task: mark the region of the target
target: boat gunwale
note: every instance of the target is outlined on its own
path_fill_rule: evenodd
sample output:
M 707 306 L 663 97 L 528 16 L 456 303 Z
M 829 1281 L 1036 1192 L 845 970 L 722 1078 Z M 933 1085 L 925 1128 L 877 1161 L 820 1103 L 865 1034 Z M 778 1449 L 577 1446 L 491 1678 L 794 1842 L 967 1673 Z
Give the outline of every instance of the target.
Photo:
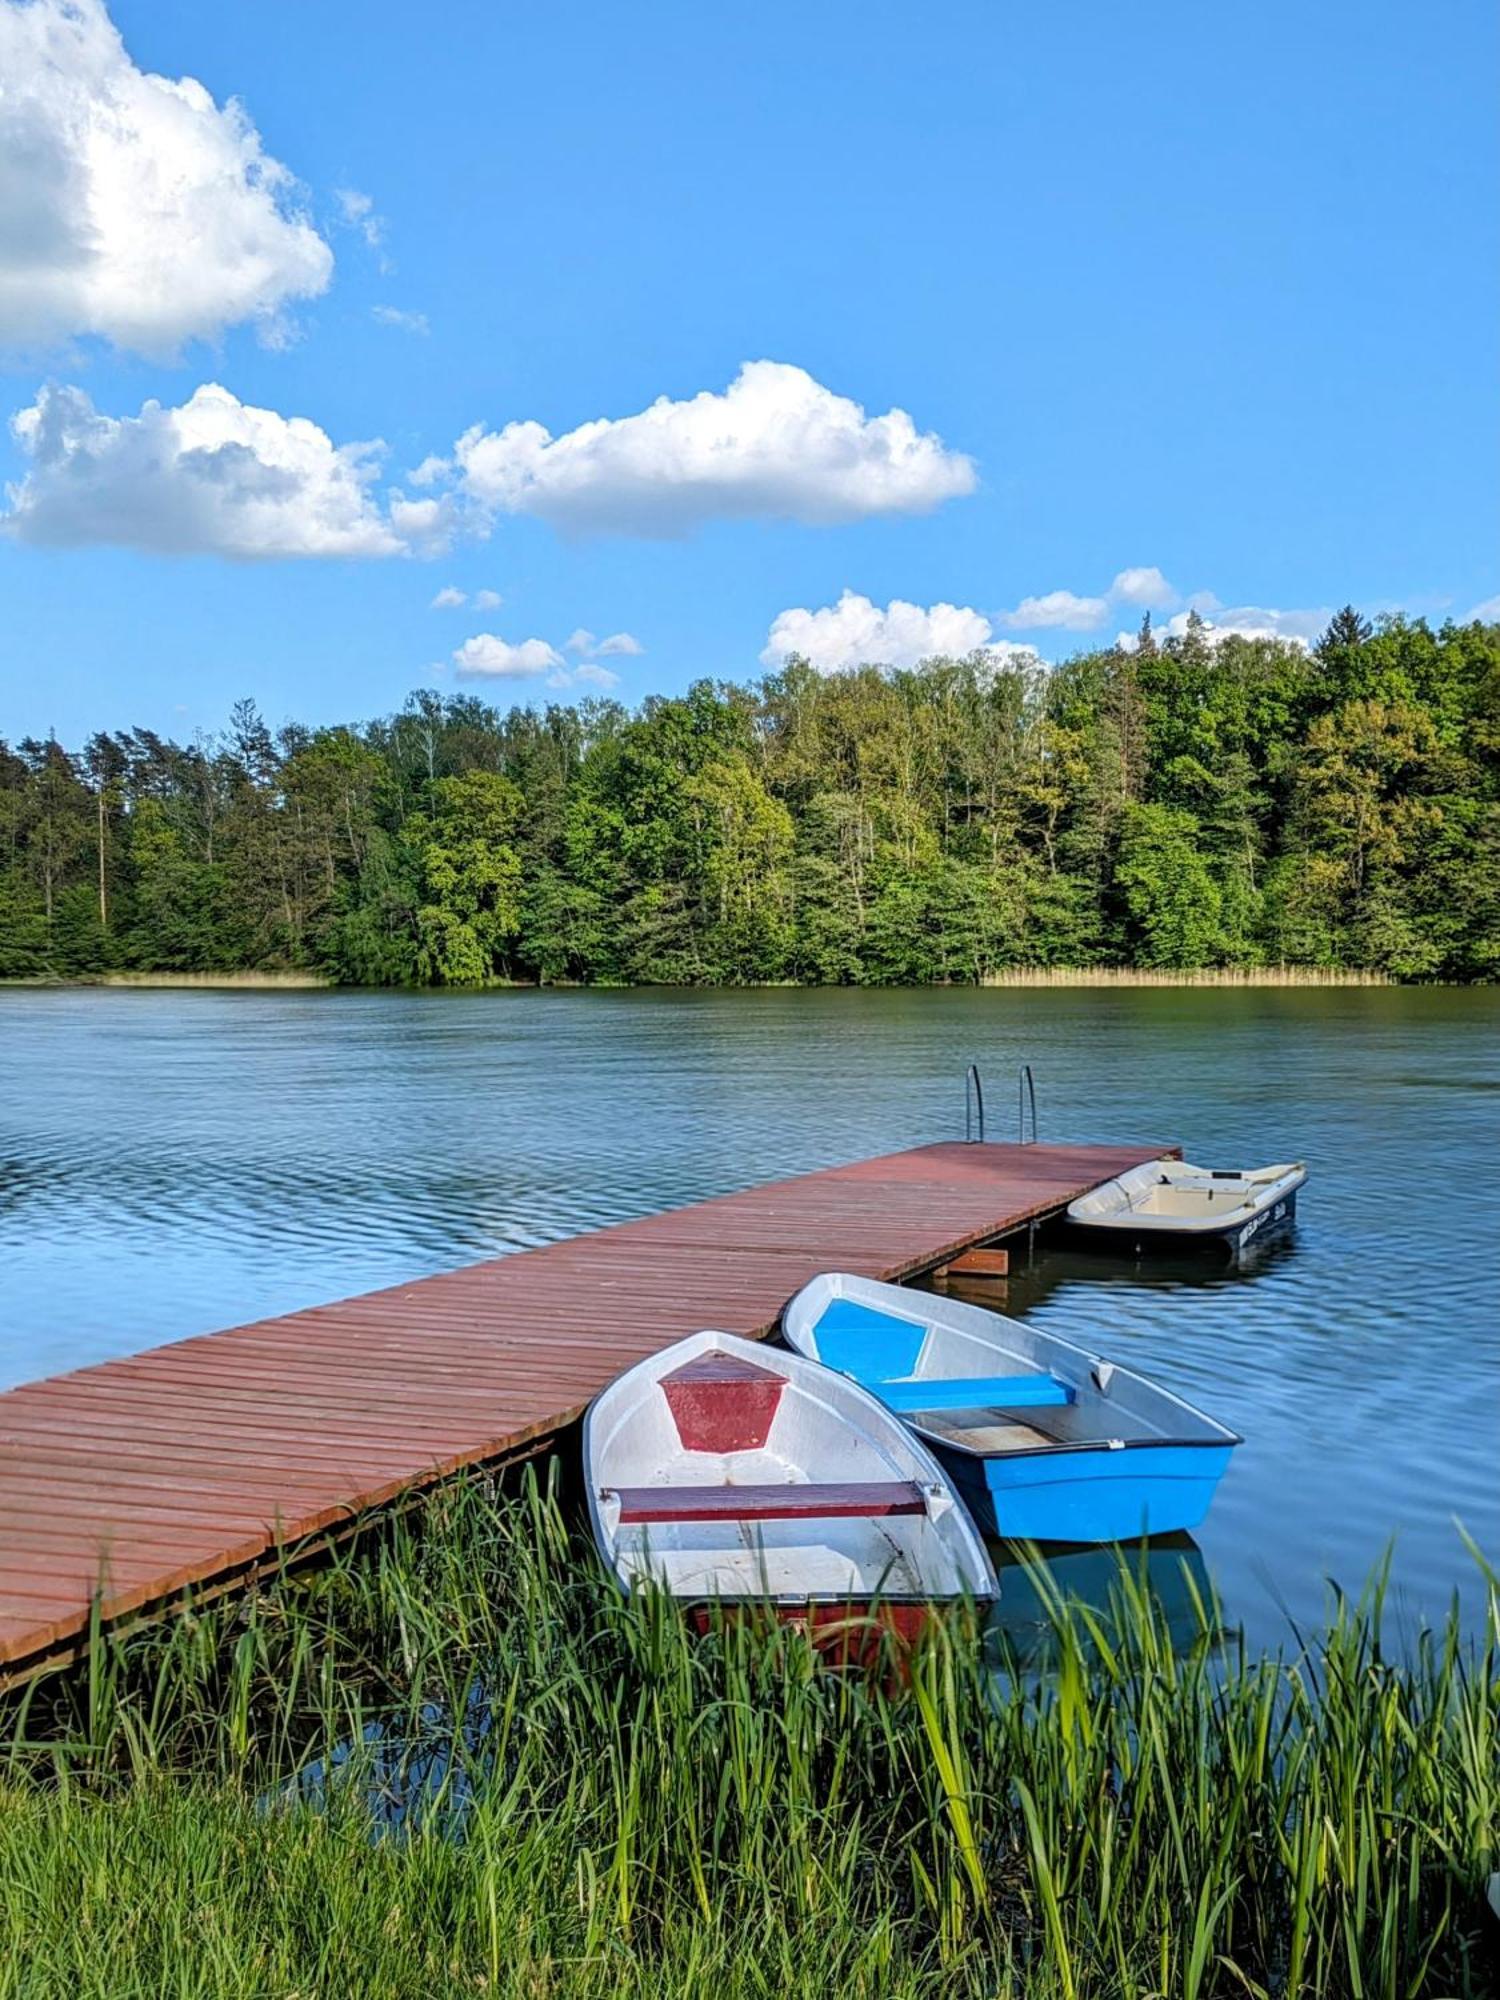
M 1128 1185 L 1131 1175 L 1162 1163 L 1149 1161 L 1114 1177 L 1066 1204 L 1065 1219 L 1073 1228 L 1135 1232 L 1160 1237 L 1176 1236 L 1207 1238 L 1232 1235 L 1279 1202 L 1296 1197 L 1309 1178 L 1308 1166 L 1302 1161 L 1291 1163 L 1276 1180 L 1263 1184 L 1252 1197 L 1220 1215 L 1177 1215 L 1135 1206 Z M 1116 1186 L 1125 1192 L 1125 1206 L 1109 1210 L 1088 1210 L 1083 1206 Z M 1151 1185 L 1153 1189 L 1163 1184 L 1178 1185 L 1170 1174 L 1162 1173 Z M 1225 1178 L 1221 1170 L 1195 1169 L 1206 1178 Z M 1243 1186 L 1257 1187 L 1252 1173 L 1237 1176 Z M 1167 1162 L 1189 1168 L 1188 1162 Z
M 860 1297 L 841 1288 L 850 1280 L 857 1288 L 906 1294 L 910 1299 L 1015 1325 L 1045 1347 L 1051 1347 L 1074 1362 L 1084 1380 L 1064 1381 L 1066 1386 L 1098 1397 L 1102 1407 L 1108 1407 L 1108 1393 L 1101 1388 L 1096 1375 L 1100 1368 L 1126 1378 L 1213 1431 L 1215 1436 L 1109 1438 L 1051 1441 L 1036 1446 L 985 1449 L 937 1434 L 917 1421 L 920 1415 L 962 1410 L 994 1409 L 1003 1414 L 1005 1405 L 932 1403 L 923 1411 L 891 1412 L 927 1441 L 970 1458 L 985 1460 L 1017 1459 L 1102 1450 L 1128 1450 L 1151 1447 L 1233 1449 L 1245 1443 L 1244 1436 L 1155 1378 L 1032 1324 L 964 1301 L 951 1301 L 901 1285 L 846 1272 L 824 1272 L 809 1280 L 783 1310 L 779 1332 L 792 1353 L 821 1362 L 821 1356 L 792 1345 L 786 1321 L 805 1293 L 826 1280 L 838 1287 L 833 1296 Z M 930 1333 L 943 1315 L 896 1313 Z M 1024 1356 L 1012 1356 L 1023 1363 L 1026 1373 L 1054 1374 L 1051 1364 Z M 865 1382 L 844 1370 L 834 1370 L 882 1401 L 879 1384 Z M 910 1376 L 891 1380 L 939 1383 L 943 1377 Z M 816 1343 L 818 1323 L 812 1322 L 807 1329 Z M 1011 1354 L 1010 1350 L 997 1347 L 996 1352 Z
M 981 1448 L 944 1435 L 939 1439 L 933 1430 L 918 1423 L 914 1414 L 902 1418 L 925 1439 L 939 1441 L 944 1448 L 980 1460 L 1003 1460 L 1079 1454 L 1101 1451 L 1121 1452 L 1145 1448 L 1196 1449 L 1231 1449 L 1245 1443 L 1244 1436 L 1222 1425 L 1223 1436 L 1210 1438 L 1142 1437 L 1118 1439 L 1107 1438 L 1048 1442 L 1031 1447 L 1014 1446 L 994 1448 Z M 1218 1421 L 1202 1412 L 1196 1412 L 1211 1424 Z

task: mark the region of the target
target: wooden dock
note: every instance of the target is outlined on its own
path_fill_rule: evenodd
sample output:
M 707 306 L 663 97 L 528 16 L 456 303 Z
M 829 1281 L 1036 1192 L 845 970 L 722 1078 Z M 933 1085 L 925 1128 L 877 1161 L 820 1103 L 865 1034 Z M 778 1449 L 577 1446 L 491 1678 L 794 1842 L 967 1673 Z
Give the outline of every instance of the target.
M 892 1280 L 914 1276 L 1048 1215 L 1099 1182 L 1168 1150 L 1162 1147 L 1061 1147 L 937 1144 L 773 1183 L 345 1301 L 190 1339 L 0 1393 L 0 1680 L 14 1680 L 77 1654 L 95 1609 L 106 1623 L 165 1608 L 189 1589 L 220 1589 L 250 1575 L 282 1550 L 470 1466 L 497 1463 L 546 1444 L 623 1368 L 686 1333 L 710 1326 L 752 1337 L 771 1332 L 787 1299 L 817 1271 L 839 1269 Z

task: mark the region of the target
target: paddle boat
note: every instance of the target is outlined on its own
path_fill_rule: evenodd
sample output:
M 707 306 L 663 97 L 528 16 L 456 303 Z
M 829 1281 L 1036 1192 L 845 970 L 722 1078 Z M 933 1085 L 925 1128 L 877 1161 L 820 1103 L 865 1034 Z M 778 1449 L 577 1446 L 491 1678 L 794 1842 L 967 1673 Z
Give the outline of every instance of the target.
M 1069 1203 L 1066 1217 L 1075 1226 L 1130 1241 L 1138 1253 L 1144 1246 L 1182 1248 L 1190 1244 L 1214 1244 L 1235 1254 L 1267 1231 L 1289 1224 L 1295 1217 L 1297 1194 L 1307 1179 L 1307 1169 L 1301 1161 L 1253 1169 L 1214 1170 L 1171 1159 L 1158 1159 L 1124 1173 Z
M 813 1628 L 872 1614 L 904 1637 L 914 1636 L 938 1600 L 993 1600 L 999 1588 L 982 1540 L 939 1465 L 923 1444 L 868 1391 L 814 1361 L 714 1330 L 681 1341 L 629 1369 L 595 1399 L 584 1421 L 583 1456 L 593 1530 L 604 1560 L 626 1592 L 648 1581 L 691 1604 L 766 1602 L 778 1617 Z
M 1100 1542 L 1191 1529 L 1202 1520 L 1239 1437 L 1179 1397 L 1142 1376 L 1032 1326 L 967 1304 L 843 1273 L 816 1276 L 783 1313 L 783 1333 L 790 1347 L 864 1384 L 934 1448 L 983 1529 L 1013 1540 Z

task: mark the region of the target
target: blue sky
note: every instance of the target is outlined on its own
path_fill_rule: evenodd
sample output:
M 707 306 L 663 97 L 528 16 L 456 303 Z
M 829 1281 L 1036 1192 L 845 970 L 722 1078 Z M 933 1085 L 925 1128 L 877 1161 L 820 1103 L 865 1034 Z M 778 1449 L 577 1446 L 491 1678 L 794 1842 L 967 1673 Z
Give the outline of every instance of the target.
M 1497 425 L 1496 15 L 1488 4 L 1073 7 L 855 5 L 436 7 L 335 0 L 120 0 L 70 16 L 58 0 L 0 0 L 0 381 L 7 420 L 0 469 L 13 494 L 0 544 L 0 733 L 213 729 L 246 692 L 272 717 L 331 721 L 380 713 L 426 682 L 510 701 L 676 690 L 698 675 L 747 677 L 784 642 L 806 644 L 826 667 L 948 644 L 1032 645 L 1047 659 L 1197 603 L 1217 624 L 1305 635 L 1338 602 L 1464 616 L 1500 591 Z

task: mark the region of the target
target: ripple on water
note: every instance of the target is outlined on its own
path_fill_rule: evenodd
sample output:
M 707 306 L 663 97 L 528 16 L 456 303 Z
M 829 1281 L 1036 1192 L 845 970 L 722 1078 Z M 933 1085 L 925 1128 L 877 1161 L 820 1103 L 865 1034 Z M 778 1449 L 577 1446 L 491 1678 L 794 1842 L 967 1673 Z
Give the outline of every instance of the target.
M 226 1324 L 410 1278 L 780 1175 L 961 1132 L 963 1065 L 985 1067 L 993 1136 L 1010 1136 L 1016 1063 L 1035 1063 L 1044 1138 L 1182 1141 L 1193 1156 L 1229 1161 L 1305 1156 L 1313 1172 L 1298 1235 L 1241 1276 L 1202 1265 L 1158 1271 L 1101 1258 L 1050 1258 L 1011 1295 L 1045 1324 L 1157 1372 L 1246 1435 L 1200 1540 L 1232 1611 L 1270 1618 L 1279 1597 L 1306 1619 L 1319 1611 L 1324 1577 L 1359 1583 L 1394 1533 L 1402 1602 L 1439 1610 L 1455 1586 L 1476 1594 L 1453 1520 L 1500 1552 L 1500 1331 L 1489 1217 L 1474 1221 L 1475 1172 L 1492 1154 L 1500 995 L 1438 991 L 1079 991 L 409 995 L 0 992 L 0 1252 L 7 1278 L 0 1383 L 19 1381 Z

